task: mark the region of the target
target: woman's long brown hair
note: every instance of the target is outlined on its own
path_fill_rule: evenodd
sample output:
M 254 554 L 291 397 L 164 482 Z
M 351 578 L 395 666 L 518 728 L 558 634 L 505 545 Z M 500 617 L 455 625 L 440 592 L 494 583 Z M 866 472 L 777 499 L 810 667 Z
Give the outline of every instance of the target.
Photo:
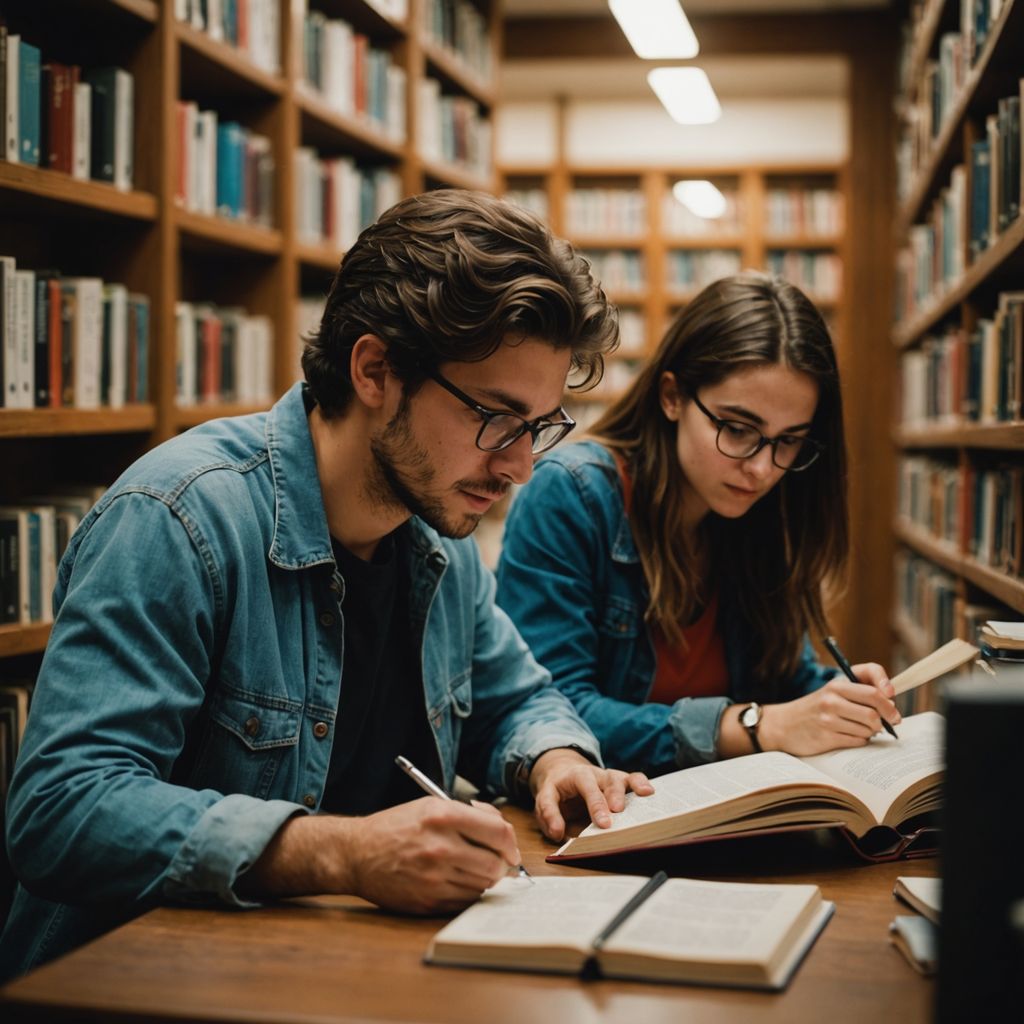
M 624 459 L 633 480 L 630 519 L 649 590 L 648 622 L 657 625 L 672 643 L 682 643 L 682 630 L 707 594 L 682 529 L 683 475 L 676 452 L 676 424 L 663 415 L 658 388 L 664 372 L 673 373 L 683 396 L 717 384 L 736 371 L 763 365 L 783 365 L 811 376 L 818 385 L 818 400 L 809 435 L 824 445 L 823 455 L 807 470 L 789 473 L 744 516 L 732 520 L 710 513 L 703 522 L 701 540 L 711 545 L 713 572 L 721 588 L 727 589 L 754 641 L 754 679 L 768 692 L 796 669 L 806 631 L 826 632 L 823 591 L 841 581 L 849 549 L 845 442 L 837 363 L 827 327 L 815 307 L 798 288 L 777 278 L 750 272 L 721 279 L 703 290 L 673 322 L 652 359 L 625 394 L 587 432 Z

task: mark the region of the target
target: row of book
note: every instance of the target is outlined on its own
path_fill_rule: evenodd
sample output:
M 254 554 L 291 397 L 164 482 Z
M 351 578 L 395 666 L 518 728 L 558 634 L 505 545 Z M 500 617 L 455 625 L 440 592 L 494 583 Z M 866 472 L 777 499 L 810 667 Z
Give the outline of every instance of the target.
M 469 0 L 424 0 L 422 8 L 424 33 L 427 38 L 451 53 L 485 82 L 491 81 L 493 69 L 490 35 L 486 19 L 479 9 Z
M 207 33 L 211 38 L 236 48 L 258 67 L 272 74 L 280 72 L 281 0 L 174 0 L 175 19 Z
M 941 336 L 927 336 L 918 349 L 905 353 L 901 362 L 901 421 L 904 426 L 915 427 L 935 422 L 951 425 L 1016 421 L 1021 418 L 1024 378 L 1024 292 L 1000 293 L 994 316 L 979 318 L 974 330 L 969 333 L 959 326 L 949 326 Z
M 619 188 L 577 187 L 569 192 L 566 208 L 566 227 L 570 235 L 594 236 L 599 235 L 630 236 L 641 236 L 647 231 L 647 209 L 644 195 L 640 190 Z
M 104 491 L 103 487 L 86 486 L 69 488 L 59 494 L 31 497 L 13 505 L 0 507 L 0 624 L 27 624 L 53 622 L 52 598 L 57 576 L 57 566 L 75 530 Z
M 26 725 L 33 684 L 31 680 L 15 679 L 0 683 L 0 806 L 5 802 L 14 767 Z
M 836 301 L 839 297 L 842 285 L 842 265 L 840 257 L 835 252 L 800 250 L 769 250 L 766 254 L 766 268 L 769 273 L 782 277 L 805 292 L 813 301 Z
M 647 345 L 647 334 L 646 317 L 640 309 L 618 308 L 619 342 L 617 354 L 621 356 L 638 355 L 643 355 Z
M 672 250 L 667 255 L 667 284 L 671 290 L 694 291 L 702 288 L 716 280 L 739 272 L 742 267 L 742 258 L 739 250 L 729 249 L 711 249 L 707 250 Z
M 235 121 L 220 122 L 216 110 L 199 110 L 197 103 L 178 100 L 176 107 L 178 154 L 176 166 L 175 201 L 189 211 L 219 216 L 265 227 L 273 226 L 274 185 L 276 166 L 269 138 L 251 131 Z
M 812 188 L 802 187 L 780 188 L 767 188 L 765 199 L 766 232 L 789 235 L 837 235 L 842 232 L 844 224 L 842 196 L 833 188 Z
M 299 79 L 320 96 L 327 105 L 345 115 L 366 120 L 384 135 L 396 142 L 403 142 L 406 136 L 406 69 L 394 61 L 390 51 L 372 46 L 368 36 L 355 30 L 352 25 L 340 18 L 329 18 L 321 11 L 314 10 L 304 13 Z
M 146 402 L 149 394 L 150 313 L 148 296 L 129 291 L 123 284 L 105 282 L 96 277 L 62 276 L 59 271 L 18 268 L 13 257 L 0 256 L 0 338 L 2 346 L 0 407 L 11 409 L 70 407 L 89 410 L 104 406 L 118 409 L 128 403 Z
M 214 403 L 235 402 L 257 405 L 269 403 L 273 396 L 273 326 L 268 316 L 250 314 L 236 307 L 219 307 L 214 304 L 179 301 L 175 307 L 176 357 L 176 401 L 179 406 Z
M 545 189 L 540 187 L 522 187 L 518 188 L 510 188 L 505 191 L 504 198 L 508 201 L 532 213 L 545 222 L 549 221 L 550 212 L 548 195 Z
M 344 252 L 354 243 L 359 233 L 399 200 L 401 194 L 399 176 L 387 167 L 361 167 L 350 157 L 322 158 L 312 147 L 299 147 L 295 154 L 296 200 L 297 233 L 302 240 L 316 244 L 326 243 Z
M 666 236 L 678 238 L 737 235 L 743 232 L 746 213 L 743 198 L 735 188 L 718 187 L 725 201 L 725 211 L 720 217 L 710 218 L 697 215 L 676 199 L 672 193 L 668 193 L 663 197 L 662 216 L 662 231 Z
M 1024 507 L 1024 467 L 1011 465 L 982 467 L 969 463 L 955 465 L 926 456 L 913 455 L 902 458 L 899 465 L 898 510 L 900 516 L 983 565 L 1020 577 L 1024 568 L 1022 542 Z
M 896 319 L 909 317 L 956 285 L 969 265 L 990 248 L 1019 217 L 1022 181 L 1022 98 L 1024 86 L 1022 78 L 1018 94 L 998 99 L 995 112 L 985 117 L 985 133 L 970 145 L 970 167 L 960 163 L 952 168 L 949 182 L 933 202 L 924 221 L 911 227 L 906 244 L 897 255 Z
M 646 287 L 646 272 L 644 257 L 639 251 L 611 249 L 609 250 L 586 250 L 581 253 L 590 263 L 592 275 L 606 291 L 638 291 Z
M 956 636 L 956 608 L 957 598 L 956 583 L 953 576 L 930 561 L 904 548 L 899 548 L 894 556 L 895 599 L 894 603 L 896 620 L 905 624 L 912 623 L 918 645 L 923 649 L 935 649 Z
M 419 148 L 425 158 L 457 164 L 482 177 L 491 175 L 492 125 L 475 100 L 467 96 L 445 94 L 438 79 L 426 76 L 418 84 Z
M 123 191 L 133 188 L 134 125 L 134 79 L 127 70 L 111 66 L 82 71 L 81 67 L 43 59 L 40 50 L 0 23 L 0 116 L 4 131 L 4 158 L 9 162 L 49 168 L 83 180 L 107 181 Z
M 925 61 L 916 94 L 902 112 L 903 127 L 897 151 L 898 195 L 903 199 L 909 195 L 923 167 L 931 158 L 934 143 L 961 96 L 971 70 L 977 62 L 993 29 L 1007 6 L 1005 0 L 960 0 L 958 30 L 941 34 L 938 44 L 938 58 Z M 902 94 L 908 96 L 912 87 L 910 61 L 921 26 L 921 18 L 905 37 L 901 65 Z

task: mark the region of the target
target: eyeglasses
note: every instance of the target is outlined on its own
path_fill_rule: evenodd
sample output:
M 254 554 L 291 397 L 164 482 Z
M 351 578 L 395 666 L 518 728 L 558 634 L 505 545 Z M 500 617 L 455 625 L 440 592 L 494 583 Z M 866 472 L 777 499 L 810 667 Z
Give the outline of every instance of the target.
M 798 472 L 806 469 L 815 462 L 824 450 L 824 445 L 809 437 L 790 434 L 781 434 L 774 438 L 769 438 L 760 433 L 755 427 L 742 421 L 718 418 L 701 403 L 695 392 L 690 393 L 697 406 L 717 428 L 716 444 L 719 452 L 732 459 L 746 459 L 754 457 L 766 446 L 772 448 L 772 462 L 778 468 L 789 471 Z
M 529 422 L 516 414 L 485 409 L 436 371 L 430 371 L 427 376 L 475 412 L 483 421 L 476 438 L 476 447 L 487 452 L 495 452 L 508 448 L 527 432 L 531 435 L 531 450 L 534 455 L 548 451 L 560 441 L 576 426 L 575 422 L 564 410 L 560 410 L 561 420 L 550 420 L 542 417 Z

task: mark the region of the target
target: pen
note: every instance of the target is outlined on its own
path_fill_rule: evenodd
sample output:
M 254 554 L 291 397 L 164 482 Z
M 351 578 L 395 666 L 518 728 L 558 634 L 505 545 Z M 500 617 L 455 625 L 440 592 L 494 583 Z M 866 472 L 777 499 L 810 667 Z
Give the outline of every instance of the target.
M 395 763 L 423 790 L 429 794 L 447 800 L 453 799 L 445 790 L 417 768 L 404 756 L 398 755 L 395 759 Z M 526 869 L 523 864 L 519 864 L 516 869 L 519 877 L 524 878 L 533 883 L 532 877 Z
M 822 640 L 838 666 L 850 681 L 860 683 L 853 671 L 851 666 L 833 636 L 826 636 Z M 898 738 L 897 734 L 893 726 L 882 717 L 882 725 L 891 736 Z

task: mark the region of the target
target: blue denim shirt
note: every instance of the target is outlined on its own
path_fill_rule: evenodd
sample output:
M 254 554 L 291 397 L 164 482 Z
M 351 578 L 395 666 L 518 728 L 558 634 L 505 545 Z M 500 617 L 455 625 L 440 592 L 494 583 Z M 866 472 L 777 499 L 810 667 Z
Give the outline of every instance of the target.
M 608 765 L 658 774 L 715 759 L 721 714 L 732 701 L 793 699 L 821 686 L 836 673 L 820 665 L 806 642 L 796 674 L 767 690 L 752 685 L 749 632 L 733 609 L 729 591 L 743 582 L 719 578 L 719 628 L 723 637 L 728 673 L 728 697 L 681 698 L 671 705 L 645 703 L 654 683 L 656 661 L 652 639 L 644 620 L 649 593 L 625 508 L 620 476 L 612 453 L 596 442 L 586 441 L 558 448 L 538 464 L 532 478 L 514 501 L 506 523 L 498 572 L 497 602 L 507 611 L 538 660 L 551 671 L 557 686 L 567 695 L 598 738 Z
M 82 523 L 60 565 L 53 624 L 7 805 L 9 853 L 20 884 L 0 948 L 0 970 L 8 975 L 46 960 L 162 900 L 243 904 L 232 888 L 288 817 L 317 810 L 324 792 L 342 680 L 344 579 L 336 572 L 302 388 L 296 384 L 269 413 L 210 422 L 153 450 L 126 471 Z M 494 582 L 472 540 L 448 541 L 414 518 L 407 524 L 411 582 L 409 643 L 420 651 L 427 713 L 448 788 L 458 771 L 488 792 L 522 796 L 533 761 L 545 750 L 572 745 L 599 762 L 595 738 L 532 656 L 505 614 L 493 604 Z

